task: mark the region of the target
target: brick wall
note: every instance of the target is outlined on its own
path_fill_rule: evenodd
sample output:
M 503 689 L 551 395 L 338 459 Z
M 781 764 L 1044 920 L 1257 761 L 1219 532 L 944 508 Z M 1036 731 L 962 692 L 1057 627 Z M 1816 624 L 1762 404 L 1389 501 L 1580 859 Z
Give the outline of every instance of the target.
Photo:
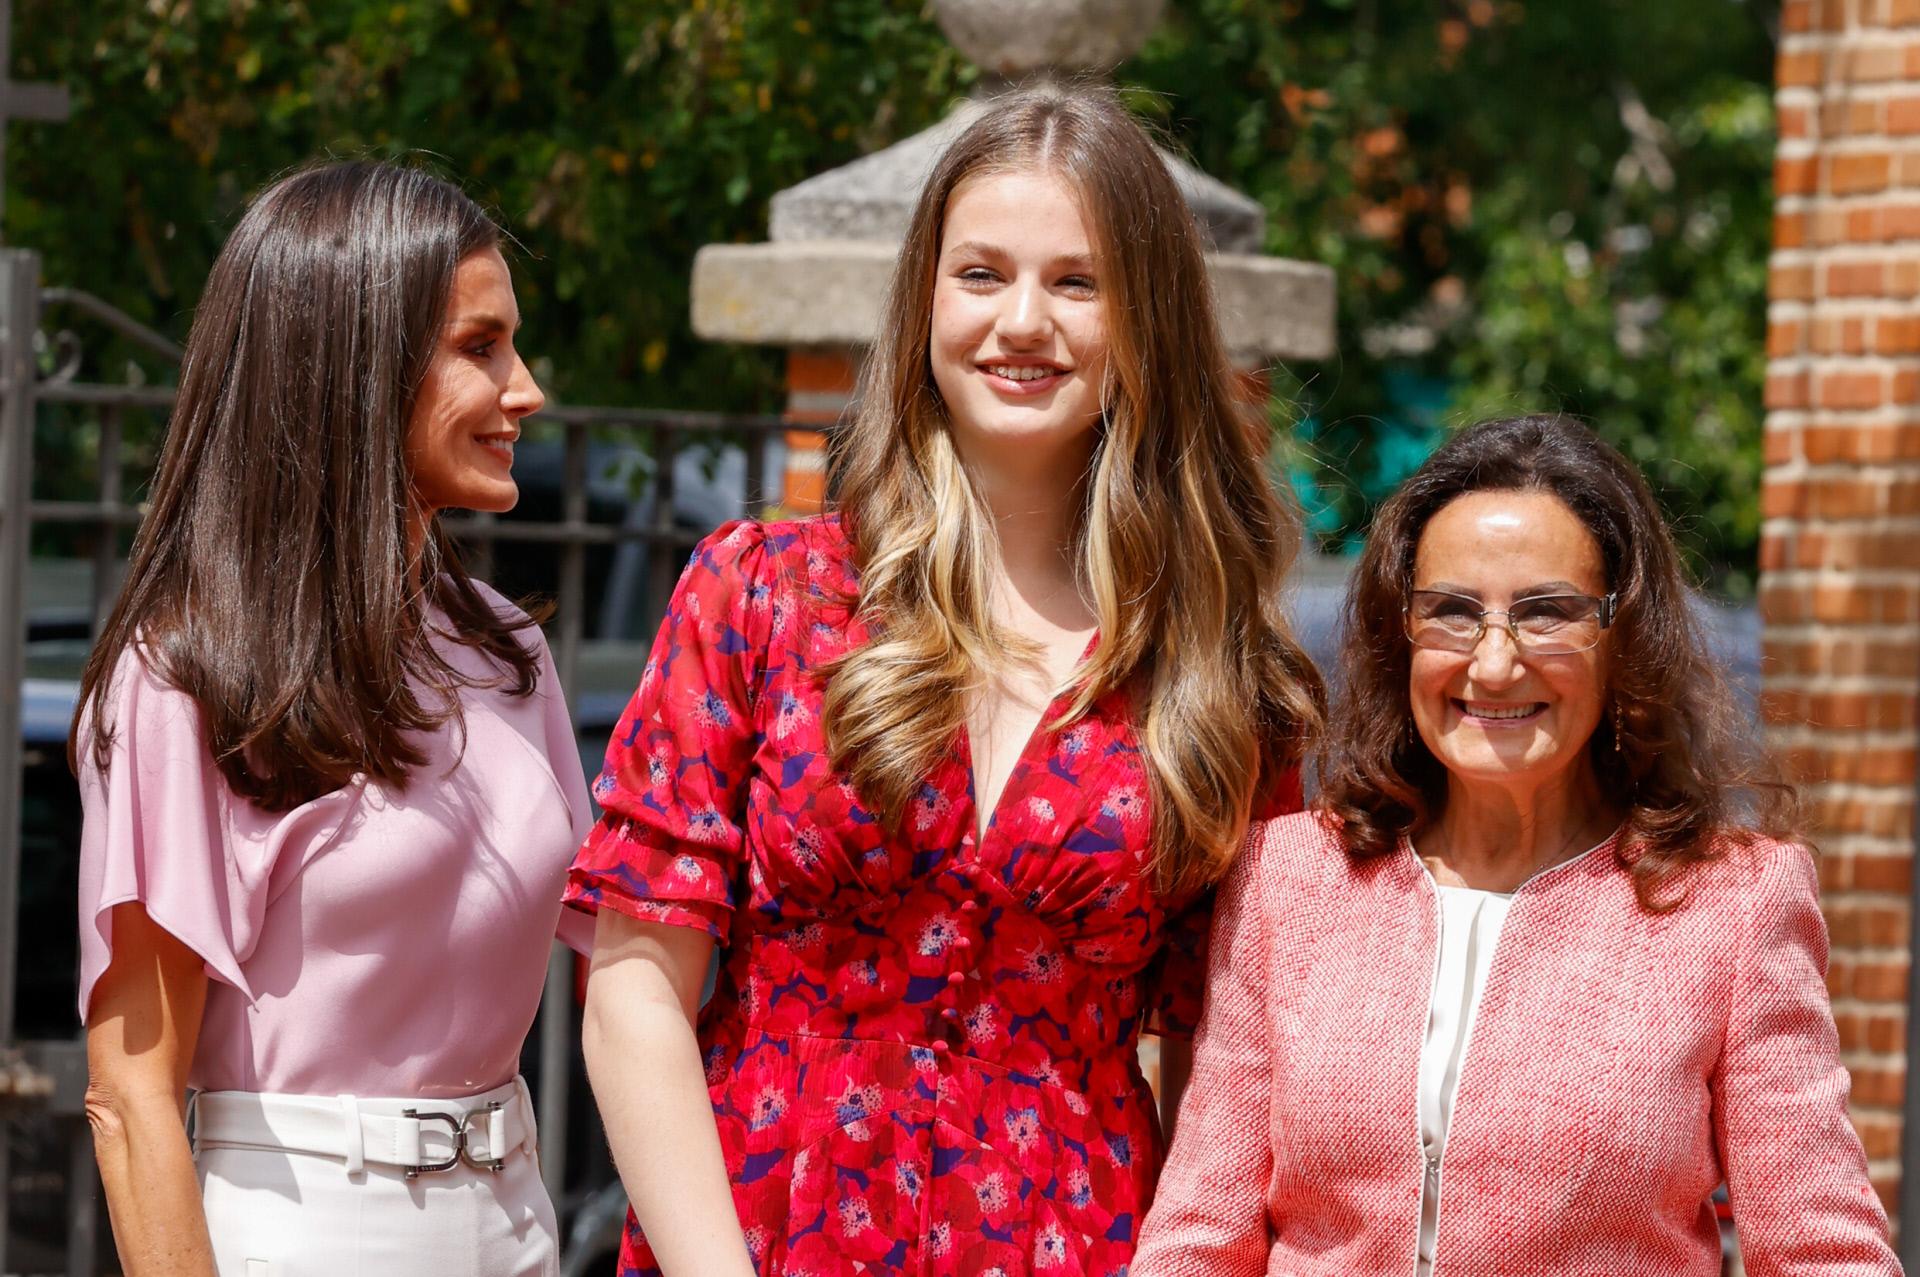
M 1784 0 L 1777 86 L 1779 133 L 1769 315 L 1761 595 L 1765 629 L 1765 710 L 1771 737 L 1803 783 L 1821 849 L 1824 897 L 1833 943 L 1830 984 L 1845 1060 L 1854 1078 L 1853 1109 L 1882 1196 L 1893 1209 L 1899 1188 L 1913 849 L 1917 694 L 1920 678 L 1920 305 L 1920 0 Z
M 803 515 L 818 512 L 824 502 L 826 490 L 826 428 L 834 425 L 851 402 L 861 360 L 861 352 L 845 348 L 795 349 L 789 351 L 787 380 L 788 400 L 784 417 L 798 428 L 786 432 L 787 459 L 780 504 L 788 515 Z

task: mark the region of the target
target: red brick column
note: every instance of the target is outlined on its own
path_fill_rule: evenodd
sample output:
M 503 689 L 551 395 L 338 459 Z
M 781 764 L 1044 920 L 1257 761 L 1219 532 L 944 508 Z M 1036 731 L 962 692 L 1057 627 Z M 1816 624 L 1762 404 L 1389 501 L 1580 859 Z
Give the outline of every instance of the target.
M 787 459 L 783 487 L 782 505 L 788 514 L 810 514 L 821 510 L 826 494 L 826 428 L 836 424 L 853 398 L 861 352 L 846 348 L 792 350 L 788 354 L 788 401 L 784 417 L 799 428 L 786 431 Z
M 1771 737 L 1803 784 L 1822 857 L 1824 903 L 1833 941 L 1830 985 L 1844 1056 L 1853 1077 L 1853 1110 L 1881 1195 L 1893 1209 L 1900 1181 L 1914 820 L 1916 698 L 1920 688 L 1920 305 L 1920 0 L 1784 0 L 1777 78 L 1779 137 L 1769 315 L 1761 592 L 1766 652 L 1764 710 Z

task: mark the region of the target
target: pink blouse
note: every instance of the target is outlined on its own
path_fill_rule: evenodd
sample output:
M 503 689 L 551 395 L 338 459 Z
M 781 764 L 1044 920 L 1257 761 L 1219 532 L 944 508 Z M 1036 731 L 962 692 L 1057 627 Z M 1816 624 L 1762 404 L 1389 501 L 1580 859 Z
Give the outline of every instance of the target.
M 153 920 L 200 955 L 211 978 L 190 1085 L 198 1089 L 448 1098 L 480 1092 L 511 1080 L 539 1001 L 569 860 L 593 821 L 567 709 L 540 632 L 529 627 L 519 641 L 537 645 L 541 671 L 535 692 L 521 699 L 484 686 L 461 692 L 464 732 L 453 723 L 426 742 L 427 761 L 399 791 L 362 778 L 287 812 L 266 812 L 230 792 L 206 751 L 196 703 L 158 679 L 136 650 L 124 654 L 109 687 L 114 743 L 105 773 L 87 764 L 92 744 L 83 717 L 79 748 L 84 816 L 80 870 L 80 1018 L 112 954 L 112 907 L 137 900 Z M 456 670 L 486 677 L 493 669 L 486 656 L 456 643 L 438 642 Z M 568 942 L 583 948 L 590 936 L 570 910 Z M 505 613 L 512 605 L 482 587 Z

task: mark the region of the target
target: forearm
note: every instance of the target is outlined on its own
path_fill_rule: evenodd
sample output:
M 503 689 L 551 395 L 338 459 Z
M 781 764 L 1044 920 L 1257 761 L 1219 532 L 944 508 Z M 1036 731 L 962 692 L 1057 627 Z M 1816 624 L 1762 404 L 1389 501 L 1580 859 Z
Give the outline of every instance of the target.
M 113 910 L 115 952 L 96 987 L 87 1018 L 88 1086 L 85 1103 L 117 1245 L 127 1277 L 211 1277 L 214 1271 L 208 1230 L 184 1122 L 184 1099 L 189 1064 L 194 1054 L 207 992 L 200 957 L 150 920 L 139 903 L 126 903 Z
M 123 1096 L 92 1087 L 87 1096 L 86 1109 L 118 1251 L 127 1277 L 212 1277 L 214 1270 L 210 1239 L 179 1101 L 163 1095 Z
M 737 1217 L 694 1031 L 680 1008 L 661 1003 L 628 1004 L 610 1013 L 589 997 L 583 1046 L 589 1075 L 618 1170 L 636 1217 L 664 1274 L 670 1277 L 750 1277 L 754 1271 Z

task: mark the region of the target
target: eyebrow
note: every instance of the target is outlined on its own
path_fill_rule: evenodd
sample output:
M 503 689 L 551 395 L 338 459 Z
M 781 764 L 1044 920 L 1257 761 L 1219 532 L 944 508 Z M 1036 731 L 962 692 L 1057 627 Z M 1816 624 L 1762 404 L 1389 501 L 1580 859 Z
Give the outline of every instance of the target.
M 1534 584 L 1517 591 L 1511 596 L 1516 600 L 1557 594 L 1588 595 L 1586 590 L 1570 582 L 1562 580 L 1554 580 Z M 1467 586 L 1444 581 L 1417 588 L 1459 595 L 1483 602 L 1483 597 L 1479 591 Z
M 480 312 L 473 314 L 452 316 L 448 322 L 448 327 L 503 332 L 517 332 L 520 326 L 520 320 L 517 315 L 512 321 L 491 312 Z
M 945 247 L 941 256 L 977 256 L 1000 257 L 1008 256 L 1007 250 L 998 246 L 978 241 L 965 241 Z M 1071 253 L 1054 259 L 1050 264 L 1055 267 L 1090 270 L 1094 264 L 1091 254 Z

